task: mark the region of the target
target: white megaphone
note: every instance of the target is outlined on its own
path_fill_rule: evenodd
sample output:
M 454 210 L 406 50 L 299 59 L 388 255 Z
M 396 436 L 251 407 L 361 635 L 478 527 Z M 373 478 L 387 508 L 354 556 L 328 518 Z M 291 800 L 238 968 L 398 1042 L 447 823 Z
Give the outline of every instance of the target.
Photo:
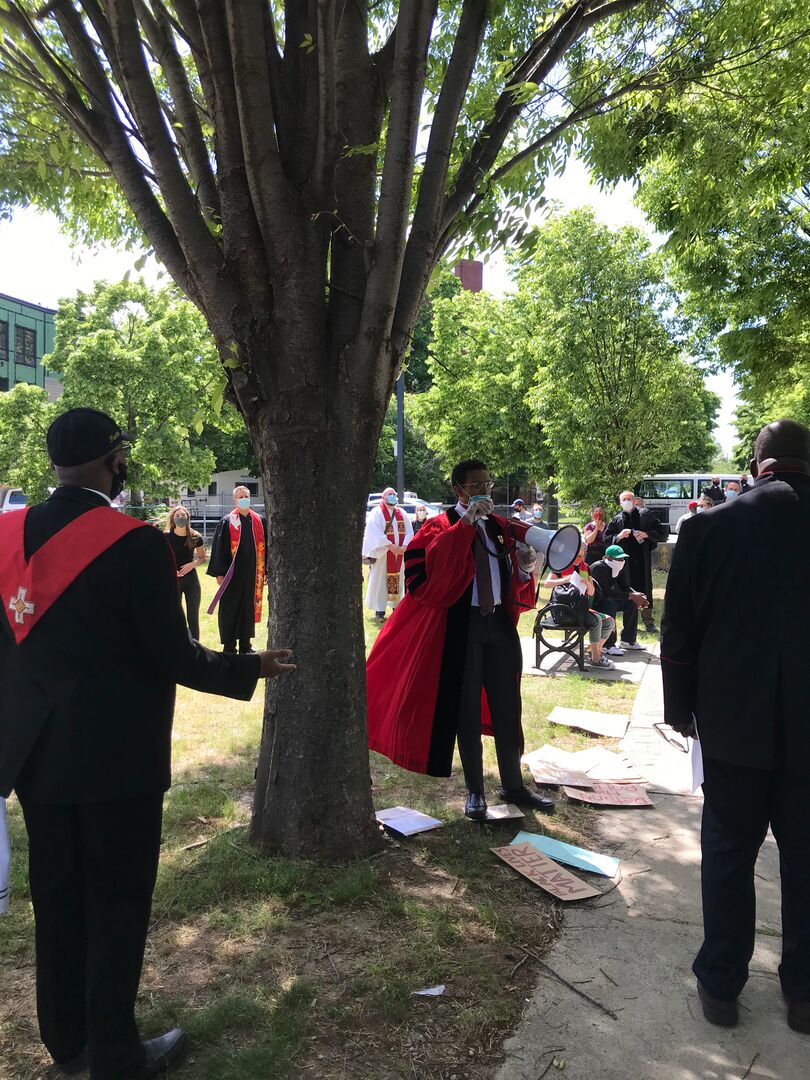
M 527 523 L 511 520 L 509 524 L 509 532 L 516 541 L 526 544 L 544 555 L 548 566 L 555 574 L 565 570 L 575 562 L 581 545 L 581 533 L 575 525 L 567 525 L 555 532 Z

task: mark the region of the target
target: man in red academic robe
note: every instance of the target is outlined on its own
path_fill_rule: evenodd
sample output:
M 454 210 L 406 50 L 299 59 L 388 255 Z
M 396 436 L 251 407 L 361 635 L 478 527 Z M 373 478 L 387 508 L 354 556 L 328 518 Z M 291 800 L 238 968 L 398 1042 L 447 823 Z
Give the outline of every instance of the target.
M 552 811 L 555 803 L 524 787 L 520 759 L 523 749 L 520 688 L 522 657 L 516 626 L 521 611 L 535 606 L 534 550 L 514 541 L 507 520 L 494 514 L 490 493 L 493 485 L 484 462 L 469 458 L 452 469 L 452 484 L 458 500 L 456 507 L 427 521 L 408 546 L 405 557 L 406 595 L 378 636 L 367 662 L 369 747 L 406 769 L 437 776 L 450 776 L 454 746 L 457 739 L 468 792 L 465 814 L 478 821 L 486 817 L 481 730 L 494 735 L 501 785 L 499 799 L 537 810 Z

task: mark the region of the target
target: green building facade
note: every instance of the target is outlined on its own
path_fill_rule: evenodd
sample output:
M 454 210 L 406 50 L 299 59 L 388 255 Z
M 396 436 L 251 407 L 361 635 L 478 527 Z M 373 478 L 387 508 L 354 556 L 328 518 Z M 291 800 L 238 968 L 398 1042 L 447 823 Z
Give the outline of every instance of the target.
M 55 330 L 54 321 L 55 311 L 0 293 L 0 391 L 8 390 L 20 382 L 27 382 L 48 389 L 46 382 L 47 374 L 42 362 L 42 357 L 53 351 Z M 54 380 L 48 379 L 49 385 Z

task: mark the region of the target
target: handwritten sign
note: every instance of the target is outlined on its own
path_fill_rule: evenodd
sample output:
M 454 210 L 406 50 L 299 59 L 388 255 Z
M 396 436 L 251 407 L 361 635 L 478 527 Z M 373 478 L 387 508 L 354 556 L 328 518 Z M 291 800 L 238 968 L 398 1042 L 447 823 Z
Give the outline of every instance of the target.
M 559 899 L 565 901 L 584 899 L 600 895 L 600 891 L 556 863 L 531 845 L 527 843 L 523 844 L 492 848 L 493 853 L 530 881 Z
M 529 768 L 536 784 L 554 786 L 568 785 L 573 786 L 592 787 L 593 781 L 582 771 L 578 771 L 559 761 L 545 756 L 545 751 L 555 749 L 551 747 L 541 747 L 540 749 L 524 755 L 522 760 Z
M 512 820 L 520 819 L 525 816 L 521 810 L 515 804 L 501 804 L 487 807 L 486 821 Z
M 595 784 L 592 789 L 584 790 L 571 787 L 563 787 L 564 792 L 569 798 L 597 805 L 605 805 L 621 807 L 649 807 L 653 805 L 644 789 L 634 784 Z

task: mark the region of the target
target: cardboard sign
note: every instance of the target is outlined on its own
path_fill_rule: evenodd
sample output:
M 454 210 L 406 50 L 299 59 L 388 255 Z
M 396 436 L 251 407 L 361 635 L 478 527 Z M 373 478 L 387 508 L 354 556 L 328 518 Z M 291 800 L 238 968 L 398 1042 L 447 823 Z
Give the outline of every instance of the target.
M 402 835 L 409 836 L 430 830 L 442 826 L 443 822 L 415 810 L 404 807 L 398 806 L 393 808 L 377 811 L 375 816 L 378 822 Z
M 563 901 L 578 900 L 600 895 L 600 890 L 596 889 L 556 863 L 531 845 L 527 844 L 505 846 L 490 849 L 501 859 L 533 883 Z
M 556 705 L 548 717 L 549 721 L 556 724 L 572 727 L 598 735 L 620 739 L 625 736 L 629 723 L 629 716 L 566 708 Z
M 557 861 L 584 870 L 600 874 L 607 877 L 614 877 L 620 864 L 619 858 L 594 852 L 571 845 L 548 836 L 520 831 L 514 839 L 511 845 L 528 844 Z
M 591 787 L 593 783 L 584 771 L 578 771 L 561 762 L 545 757 L 545 751 L 556 749 L 548 746 L 543 747 L 523 756 L 522 762 L 528 766 L 536 784 L 556 786 L 567 785 L 574 786 Z
M 486 817 L 486 821 L 496 821 L 522 819 L 525 815 L 515 804 L 502 804 L 488 807 Z
M 571 787 L 563 787 L 564 792 L 569 798 L 597 805 L 624 807 L 649 807 L 653 805 L 644 789 L 634 784 L 595 784 L 593 788 L 588 790 L 578 789 Z

